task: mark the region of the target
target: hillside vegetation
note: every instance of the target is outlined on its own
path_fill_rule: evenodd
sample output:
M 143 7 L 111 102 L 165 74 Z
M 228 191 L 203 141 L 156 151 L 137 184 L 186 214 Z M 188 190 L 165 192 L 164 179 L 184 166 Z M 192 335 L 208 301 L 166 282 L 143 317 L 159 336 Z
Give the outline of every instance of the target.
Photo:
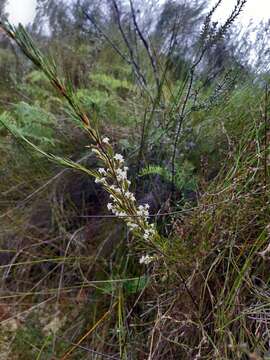
M 7 21 L 4 2 L 0 7 L 0 251 L 0 360 L 92 359 L 169 360 L 177 359 L 270 360 L 269 336 L 270 308 L 270 186 L 270 117 L 269 28 L 266 23 L 240 30 L 239 15 L 245 11 L 246 0 L 237 0 L 227 19 L 219 22 L 213 20 L 222 0 L 211 8 L 207 0 L 157 2 L 153 1 L 87 0 L 65 2 L 60 0 L 39 0 L 33 25 L 15 27 Z

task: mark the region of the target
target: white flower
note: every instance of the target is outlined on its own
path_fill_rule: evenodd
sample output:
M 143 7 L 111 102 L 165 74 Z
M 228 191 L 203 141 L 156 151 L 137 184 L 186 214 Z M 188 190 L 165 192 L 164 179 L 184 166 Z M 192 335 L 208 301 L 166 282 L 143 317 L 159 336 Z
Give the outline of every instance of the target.
M 115 154 L 114 159 L 120 162 L 121 163 L 125 162 L 124 161 L 124 159 L 122 155 L 120 154 Z
M 106 137 L 102 139 L 102 142 L 105 144 L 109 144 L 110 139 L 107 137 Z
M 112 190 L 117 194 L 121 194 L 122 193 L 121 189 L 116 187 L 115 185 L 111 185 L 110 188 Z M 111 195 L 110 196 L 111 198 Z
M 152 227 L 151 227 L 145 231 L 150 235 L 154 235 L 155 233 L 155 229 Z
M 145 240 L 149 240 L 149 238 L 153 236 L 154 234 L 155 236 L 155 231 L 153 227 L 151 225 L 151 227 L 145 230 L 143 237 Z
M 145 204 L 143 205 L 139 205 L 138 209 L 139 207 L 139 210 L 144 211 L 148 210 L 150 208 L 149 204 Z
M 105 175 L 107 174 L 106 170 L 103 168 L 99 168 L 98 171 L 100 174 Z
M 135 223 L 128 222 L 127 225 L 130 229 L 131 230 L 133 230 L 139 227 L 139 225 Z
M 114 208 L 112 203 L 108 203 L 107 206 L 108 210 L 112 210 Z
M 115 185 L 111 185 L 110 188 L 110 189 L 116 193 L 121 193 L 121 189 L 117 188 Z
M 137 211 L 137 215 L 140 216 L 147 218 L 149 217 L 149 210 L 148 212 L 149 205 L 147 204 L 145 205 L 141 205 L 137 208 L 140 210 Z
M 146 255 L 144 255 L 140 258 L 139 263 L 141 264 L 145 264 L 147 265 L 151 263 L 154 259 L 154 257 L 152 256 Z
M 126 213 L 122 211 L 123 212 L 119 212 L 118 215 L 120 217 L 124 217 L 128 215 Z
M 128 191 L 126 193 L 125 191 L 125 196 L 126 198 L 132 200 L 130 201 L 135 201 L 136 200 L 134 194 L 132 192 Z
M 147 233 L 146 232 L 143 236 L 143 237 L 145 240 L 149 240 L 149 234 Z
M 95 181 L 95 183 L 99 183 L 106 184 L 106 179 L 104 178 L 96 178 Z
M 149 216 L 149 211 L 147 210 L 144 211 L 144 215 L 147 219 Z
M 127 175 L 126 171 L 119 168 L 119 169 L 116 170 L 117 180 L 120 181 L 126 180 L 127 176 Z

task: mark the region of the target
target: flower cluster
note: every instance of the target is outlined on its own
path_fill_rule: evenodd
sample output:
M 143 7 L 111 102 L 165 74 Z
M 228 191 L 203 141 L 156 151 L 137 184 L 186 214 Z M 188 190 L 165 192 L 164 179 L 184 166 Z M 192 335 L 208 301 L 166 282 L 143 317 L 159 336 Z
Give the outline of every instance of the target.
M 149 210 L 150 206 L 147 204 L 143 205 L 140 205 L 138 208 L 137 215 L 140 216 L 145 217 L 147 219 L 149 216 Z
M 120 154 L 114 154 L 110 142 L 109 138 L 103 138 L 101 141 L 103 147 L 95 147 L 93 150 L 98 157 L 102 160 L 106 167 L 99 168 L 95 174 L 95 182 L 102 184 L 110 195 L 110 201 L 107 205 L 108 210 L 112 212 L 115 216 L 123 218 L 129 229 L 131 231 L 137 236 L 142 238 L 147 241 L 153 241 L 157 235 L 154 224 L 149 224 L 148 220 L 149 218 L 149 204 L 137 205 L 135 195 L 129 190 L 130 182 L 127 175 L 128 167 L 124 166 L 124 157 Z
M 154 236 L 156 232 L 154 228 L 154 224 L 150 224 L 147 229 L 145 229 L 144 233 L 143 238 L 148 241 L 149 240 Z
M 139 261 L 140 264 L 150 265 L 149 264 L 156 258 L 152 256 L 149 256 L 148 254 L 146 255 L 141 256 L 140 260 Z

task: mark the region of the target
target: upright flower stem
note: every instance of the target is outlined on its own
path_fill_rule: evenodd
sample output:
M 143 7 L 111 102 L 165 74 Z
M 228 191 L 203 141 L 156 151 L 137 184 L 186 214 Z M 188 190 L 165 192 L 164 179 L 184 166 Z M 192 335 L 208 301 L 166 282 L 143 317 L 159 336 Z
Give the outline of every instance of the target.
M 89 136 L 93 143 L 89 146 L 98 158 L 104 164 L 105 168 L 99 168 L 97 172 L 81 167 L 80 169 L 89 174 L 94 175 L 96 183 L 101 183 L 103 187 L 110 195 L 112 202 L 107 205 L 108 209 L 116 216 L 123 218 L 134 237 L 149 244 L 155 244 L 159 236 L 155 228 L 155 225 L 148 222 L 149 214 L 149 204 L 138 205 L 134 194 L 129 191 L 130 182 L 127 177 L 128 167 L 124 166 L 124 157 L 120 154 L 115 154 L 108 137 L 102 138 L 97 130 L 92 127 L 90 119 L 82 109 L 75 95 L 58 76 L 55 64 L 44 57 L 22 25 L 20 25 L 16 28 L 7 23 L 0 23 L 0 27 L 19 47 L 22 51 L 47 77 L 52 85 L 65 100 L 67 101 L 72 112 L 72 116 L 80 123 Z M 28 139 L 23 138 L 28 144 L 51 160 L 57 159 L 62 164 L 76 168 L 70 160 L 65 160 L 46 153 L 33 144 Z M 158 247 L 156 246 L 148 246 L 152 252 Z M 147 256 L 145 263 L 150 262 Z

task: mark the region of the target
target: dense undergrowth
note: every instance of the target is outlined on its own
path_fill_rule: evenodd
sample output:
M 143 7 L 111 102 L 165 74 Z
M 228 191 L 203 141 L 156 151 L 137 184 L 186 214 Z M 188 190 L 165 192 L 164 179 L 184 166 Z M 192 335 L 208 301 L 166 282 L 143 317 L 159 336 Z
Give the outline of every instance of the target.
M 157 17 L 158 25 L 148 24 L 147 14 L 134 13 L 132 1 L 128 11 L 113 0 L 107 21 L 99 17 L 99 6 L 90 12 L 91 6 L 85 1 L 65 10 L 63 17 L 62 7 L 40 7 L 35 26 L 28 29 L 35 42 L 22 27 L 14 28 L 5 22 L 0 23 L 3 34 L 0 65 L 5 75 L 1 81 L 0 126 L 0 263 L 1 288 L 0 319 L 0 359 L 255 359 L 269 359 L 269 320 L 270 302 L 269 283 L 270 223 L 269 172 L 270 158 L 269 135 L 269 72 L 259 73 L 228 51 L 221 66 L 212 59 L 219 56 L 220 44 L 226 45 L 226 35 L 246 2 L 240 0 L 226 23 L 218 27 L 205 12 L 205 3 L 177 8 L 177 3 L 168 1 Z M 124 193 L 119 203 L 120 210 L 110 213 L 118 198 L 102 177 L 104 163 L 111 167 L 110 181 L 121 174 Z M 51 32 L 46 35 L 36 29 L 44 10 Z M 122 155 L 127 162 L 130 187 L 121 167 Z M 178 46 L 179 39 L 186 52 L 193 43 L 194 53 L 187 57 Z M 194 35 L 183 35 L 182 22 Z M 149 204 L 150 219 L 145 218 L 145 204 Z M 134 207 L 130 194 L 134 194 L 139 207 Z M 185 17 L 173 18 L 181 10 Z

